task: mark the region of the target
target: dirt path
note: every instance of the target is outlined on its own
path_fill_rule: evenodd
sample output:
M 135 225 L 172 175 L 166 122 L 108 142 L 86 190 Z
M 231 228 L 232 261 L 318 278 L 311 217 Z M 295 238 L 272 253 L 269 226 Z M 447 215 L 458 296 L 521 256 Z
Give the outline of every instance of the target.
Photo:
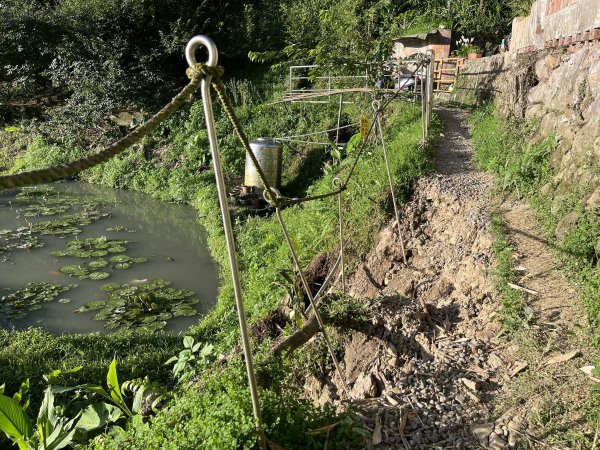
M 403 207 L 401 226 L 407 249 L 408 265 L 403 264 L 395 222 L 382 230 L 375 240 L 375 248 L 350 278 L 350 294 L 371 303 L 375 312 L 371 325 L 364 330 L 349 332 L 339 337 L 342 342 L 344 375 L 351 390 L 352 402 L 362 412 L 361 419 L 370 436 L 364 448 L 391 449 L 446 448 L 450 449 L 507 448 L 528 439 L 532 442 L 539 436 L 527 420 L 539 403 L 535 398 L 538 390 L 557 389 L 559 384 L 566 390 L 576 388 L 583 393 L 570 396 L 574 402 L 584 399 L 589 382 L 583 373 L 574 368 L 580 359 L 543 367 L 549 352 L 585 347 L 582 342 L 564 338 L 565 332 L 570 336 L 584 336 L 585 332 L 572 333 L 573 329 L 585 323 L 576 304 L 576 294 L 557 270 L 557 259 L 550 248 L 535 237 L 540 233 L 522 210 L 522 204 L 502 204 L 518 254 L 524 255 L 519 263 L 527 269 L 523 283 L 540 294 L 530 302 L 538 322 L 524 335 L 553 339 L 547 347 L 522 350 L 518 340 L 510 341 L 500 335 L 500 324 L 493 319 L 499 307 L 499 300 L 493 286 L 492 238 L 489 229 L 491 211 L 499 206 L 492 204 L 493 177 L 477 170 L 471 162 L 472 153 L 465 112 L 440 108 L 438 112 L 445 126 L 436 159 L 437 173 L 420 181 L 416 187 L 412 200 Z M 306 379 L 306 393 L 316 401 L 340 401 L 340 380 L 336 373 L 328 372 Z M 555 376 L 554 368 L 560 368 L 562 378 L 545 380 Z M 523 379 L 539 384 L 527 384 L 529 391 L 518 382 Z

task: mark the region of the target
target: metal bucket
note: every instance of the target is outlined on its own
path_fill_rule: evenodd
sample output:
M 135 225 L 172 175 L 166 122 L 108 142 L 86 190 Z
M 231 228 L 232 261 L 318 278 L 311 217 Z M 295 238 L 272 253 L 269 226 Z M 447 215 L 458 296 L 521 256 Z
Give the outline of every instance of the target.
M 281 184 L 282 160 L 282 144 L 268 138 L 259 138 L 250 142 L 250 146 L 263 172 L 268 183 L 274 187 L 279 188 Z M 244 185 L 256 187 L 262 189 L 262 183 L 249 155 L 246 155 L 245 166 L 245 176 Z

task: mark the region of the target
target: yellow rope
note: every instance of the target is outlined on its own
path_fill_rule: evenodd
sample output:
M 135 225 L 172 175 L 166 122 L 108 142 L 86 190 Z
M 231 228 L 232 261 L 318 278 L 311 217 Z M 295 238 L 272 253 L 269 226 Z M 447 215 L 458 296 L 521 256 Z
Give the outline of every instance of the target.
M 211 67 L 204 64 L 197 64 L 192 71 L 188 69 L 187 73 L 190 80 L 189 84 L 164 107 L 147 121 L 123 138 L 96 153 L 68 163 L 42 169 L 14 174 L 0 177 L 0 190 L 3 190 L 49 182 L 71 177 L 85 170 L 105 162 L 124 151 L 131 146 L 153 131 L 163 122 L 172 116 L 197 90 L 202 79 L 208 76 L 218 79 L 225 70 L 221 67 Z

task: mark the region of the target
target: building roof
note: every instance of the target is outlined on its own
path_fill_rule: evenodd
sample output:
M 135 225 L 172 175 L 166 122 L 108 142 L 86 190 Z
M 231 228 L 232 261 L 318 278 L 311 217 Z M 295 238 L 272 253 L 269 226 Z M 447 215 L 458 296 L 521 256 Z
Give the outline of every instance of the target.
M 409 35 L 402 36 L 392 39 L 395 41 L 406 39 L 410 39 L 427 40 L 431 36 L 438 34 L 445 37 L 450 37 L 451 30 L 444 28 L 438 28 L 427 32 L 420 33 Z

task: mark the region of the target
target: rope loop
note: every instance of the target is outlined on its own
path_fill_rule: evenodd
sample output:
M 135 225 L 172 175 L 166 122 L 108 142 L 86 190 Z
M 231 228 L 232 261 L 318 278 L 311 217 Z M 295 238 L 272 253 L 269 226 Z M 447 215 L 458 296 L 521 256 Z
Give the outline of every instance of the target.
M 224 75 L 225 69 L 221 66 L 211 66 L 206 63 L 196 63 L 186 69 L 186 74 L 191 81 L 198 78 L 212 77 L 213 80 L 218 80 Z

